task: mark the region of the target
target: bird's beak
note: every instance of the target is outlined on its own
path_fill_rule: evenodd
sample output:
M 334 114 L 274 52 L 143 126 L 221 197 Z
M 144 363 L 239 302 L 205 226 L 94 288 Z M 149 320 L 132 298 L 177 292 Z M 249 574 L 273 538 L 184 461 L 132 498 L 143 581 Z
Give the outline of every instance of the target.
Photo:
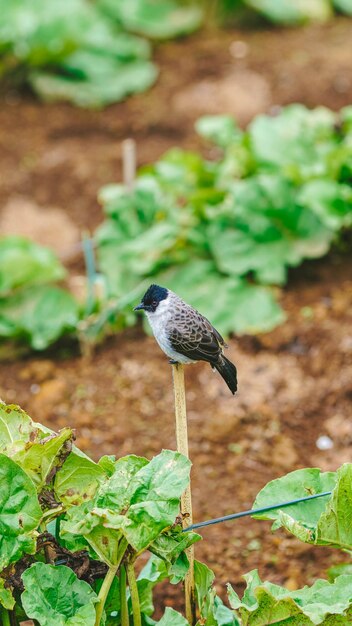
M 138 304 L 140 305 L 135 306 L 133 310 L 136 311 L 145 309 L 144 308 L 144 304 L 142 303 Z

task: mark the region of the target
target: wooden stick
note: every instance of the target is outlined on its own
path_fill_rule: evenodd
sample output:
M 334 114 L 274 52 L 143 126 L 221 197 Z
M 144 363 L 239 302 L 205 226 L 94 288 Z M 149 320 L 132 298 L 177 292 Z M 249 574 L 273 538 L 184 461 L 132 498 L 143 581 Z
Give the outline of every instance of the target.
M 184 365 L 177 363 L 172 365 L 175 402 L 176 432 L 177 450 L 189 459 L 186 405 L 184 374 Z M 190 566 L 185 578 L 185 606 L 186 618 L 191 626 L 195 626 L 196 620 L 195 593 L 194 578 L 194 546 L 190 546 L 186 551 Z M 192 524 L 192 513 L 191 486 L 189 484 L 181 498 L 181 512 L 183 516 L 183 528 L 186 528 Z M 184 518 L 184 514 L 189 514 L 185 517 Z
M 132 139 L 127 139 L 122 142 L 122 147 L 123 181 L 129 191 L 132 191 L 134 186 L 136 175 L 136 142 Z

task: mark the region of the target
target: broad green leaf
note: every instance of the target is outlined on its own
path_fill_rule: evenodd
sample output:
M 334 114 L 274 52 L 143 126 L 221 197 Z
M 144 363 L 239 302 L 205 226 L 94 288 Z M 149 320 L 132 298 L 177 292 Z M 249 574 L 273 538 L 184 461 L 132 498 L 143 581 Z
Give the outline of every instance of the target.
M 352 576 L 339 576 L 333 584 L 323 580 L 318 580 L 310 587 L 292 591 L 266 581 L 261 581 L 255 569 L 244 576 L 247 586 L 241 601 L 230 585 L 228 587 L 230 605 L 239 613 L 242 626 L 269 626 L 273 623 L 277 626 L 309 626 L 323 624 L 348 624 L 348 614 L 352 601 Z M 330 616 L 343 616 L 344 617 L 335 622 Z
M 95 610 L 94 605 L 98 600 L 97 596 L 88 583 L 78 579 L 74 572 L 66 566 L 54 566 L 42 563 L 35 563 L 23 573 L 22 578 L 25 589 L 21 597 L 22 604 L 29 618 L 37 620 L 40 626 L 78 626 L 95 626 Z
M 207 602 L 208 597 L 213 585 L 215 578 L 215 576 L 212 570 L 204 564 L 198 561 L 195 561 L 194 569 L 195 573 L 195 584 L 197 599 L 197 603 L 200 609 L 201 615 L 205 614 L 204 613 L 204 608 Z
M 27 443 L 40 440 L 44 438 L 52 432 L 41 425 L 37 424 L 17 405 L 8 405 L 0 403 L 0 452 L 12 457 L 14 455 L 25 448 Z
M 85 108 L 98 108 L 111 103 L 120 101 L 132 93 L 144 91 L 150 87 L 155 81 L 158 73 L 155 65 L 145 60 L 137 60 L 122 64 L 117 62 L 113 59 L 105 58 L 92 52 L 74 53 L 75 55 L 65 61 L 64 68 L 72 74 L 84 72 L 82 54 L 90 57 L 91 69 L 100 70 L 99 74 L 91 73 L 81 80 L 75 80 L 70 76 L 63 76 L 51 74 L 44 71 L 30 72 L 29 79 L 32 86 L 42 99 L 49 102 L 56 101 L 68 101 Z
M 165 530 L 173 524 L 179 511 L 180 497 L 189 482 L 190 462 L 182 455 L 176 452 L 165 450 L 146 464 L 143 458 L 131 456 L 116 462 L 117 477 L 113 474 L 107 482 L 100 487 L 92 501 L 68 511 L 67 520 L 61 524 L 63 533 L 82 535 L 97 553 L 101 555 L 105 545 L 109 553 L 105 553 L 105 560 L 111 557 L 111 546 L 113 540 L 119 544 L 122 534 L 136 551 L 144 550 Z M 126 493 L 118 485 L 118 478 L 122 478 Z M 116 498 L 113 492 L 117 489 Z M 102 536 L 108 536 L 103 541 Z
M 11 290 L 24 286 L 26 287 L 43 283 L 53 282 L 64 278 L 66 272 L 54 253 L 54 252 L 27 239 L 17 236 L 8 236 L 0 239 L 0 295 L 7 295 Z
M 78 305 L 69 293 L 59 287 L 49 286 L 40 286 L 24 289 L 7 298 L 0 299 L 0 336 L 11 338 L 22 338 L 29 341 L 34 349 L 41 350 L 46 348 L 63 334 L 76 329 L 78 320 Z
M 295 180 L 302 180 L 324 175 L 328 173 L 327 155 L 335 149 L 335 142 L 333 125 L 335 117 L 333 113 L 321 107 L 309 112 L 304 106 L 295 104 L 285 107 L 276 118 L 263 115 L 257 116 L 250 125 L 248 131 L 253 153 L 259 164 L 279 168 Z
M 78 505 L 93 498 L 99 486 L 106 478 L 106 474 L 102 468 L 79 450 L 76 447 L 66 460 L 60 471 L 55 475 L 54 488 L 57 497 L 65 506 Z
M 96 509 L 95 512 L 103 518 L 106 526 L 123 532 L 128 542 L 138 551 L 145 549 L 164 530 L 173 524 L 178 513 L 180 498 L 189 481 L 190 461 L 180 453 L 164 450 L 136 473 L 130 482 L 128 490 L 129 504 L 126 514 L 114 512 L 107 509 Z
M 222 601 L 217 595 L 213 585 L 215 578 L 214 573 L 204 564 L 195 560 L 195 586 L 197 601 L 201 618 L 196 625 L 213 626 L 239 626 L 239 623 L 233 611 L 224 605 Z
M 15 599 L 13 596 L 10 588 L 5 587 L 5 582 L 3 578 L 0 578 L 0 605 L 4 607 L 5 609 L 12 610 L 14 607 L 15 603 Z
M 65 458 L 70 452 L 72 448 L 73 432 L 70 428 L 65 428 L 58 434 L 54 433 L 43 439 L 41 439 L 39 443 L 35 442 L 28 442 L 25 447 L 19 451 L 13 456 L 13 460 L 17 462 L 32 480 L 39 490 L 45 485 L 50 483 L 56 473 L 63 463 Z
M 141 608 L 141 612 L 150 617 L 154 612 L 153 593 L 153 589 L 157 583 L 165 579 L 168 575 L 166 564 L 156 556 L 152 555 L 140 573 L 137 580 L 139 597 Z
M 133 478 L 137 472 L 149 463 L 148 459 L 132 455 L 121 458 L 114 463 L 114 471 L 109 480 L 100 487 L 98 496 L 96 502 L 97 506 L 109 508 L 119 511 L 130 505 L 130 485 Z
M 180 527 L 173 527 L 173 528 L 160 534 L 149 546 L 150 552 L 163 560 L 167 568 L 167 573 L 171 583 L 175 584 L 183 580 L 189 568 L 189 561 L 184 551 L 190 546 L 201 539 L 201 536 L 191 531 L 183 532 Z
M 168 39 L 173 37 L 187 34 L 194 31 L 200 26 L 202 19 L 202 12 L 200 8 L 196 6 L 181 6 L 173 0 L 165 0 L 161 3 L 150 0 L 130 0 L 127 4 L 123 2 L 114 2 L 114 0 L 99 0 L 100 4 L 107 13 L 121 22 L 126 29 L 135 32 L 154 38 L 161 39 Z
M 188 626 L 188 621 L 179 613 L 170 607 L 167 607 L 163 616 L 157 623 L 158 626 Z
M 296 470 L 282 477 L 269 482 L 259 493 L 252 508 L 260 508 L 274 504 L 279 504 L 291 500 L 332 490 L 335 486 L 337 477 L 334 472 L 327 472 L 323 473 L 318 468 Z M 274 520 L 274 528 L 284 527 L 303 541 L 315 544 L 317 524 L 329 501 L 329 496 L 327 496 L 273 510 L 252 516 L 258 519 L 265 519 Z
M 348 15 L 352 15 L 352 0 L 333 0 L 333 5 L 340 11 Z
M 337 565 L 330 567 L 327 571 L 329 582 L 334 582 L 337 577 L 341 575 L 352 575 L 352 563 L 342 563 Z
M 298 24 L 310 21 L 326 21 L 331 15 L 331 8 L 328 0 L 295 0 L 295 3 L 288 0 L 281 0 L 278 2 L 275 0 L 245 0 L 246 4 L 264 14 L 271 22 L 287 25 L 291 25 Z
M 120 550 L 123 546 L 121 542 L 123 536 L 121 531 L 112 530 L 103 526 L 103 521 L 100 516 L 93 512 L 94 502 L 95 501 L 91 500 L 80 505 L 69 508 L 66 518 L 60 525 L 60 532 L 64 545 L 72 549 L 80 549 L 89 547 L 89 551 L 92 557 L 106 563 L 110 567 L 119 563 L 120 557 Z
M 195 125 L 196 131 L 203 137 L 222 147 L 226 147 L 230 145 L 242 134 L 240 130 L 237 126 L 233 117 L 228 115 L 207 115 L 198 119 Z
M 350 186 L 340 184 L 335 181 L 323 179 L 321 180 L 312 180 L 303 185 L 298 194 L 298 202 L 318 215 L 322 222 L 333 231 L 340 229 L 344 226 L 348 226 L 352 224 L 352 192 Z
M 331 499 L 327 502 L 326 507 L 319 519 L 317 525 L 317 530 L 316 543 L 332 545 L 347 550 L 352 550 L 352 530 L 351 521 L 352 499 L 352 464 L 345 464 L 337 470 L 337 482 L 334 488 Z
M 36 547 L 36 529 L 42 517 L 42 512 L 37 499 L 37 494 L 34 484 L 21 468 L 13 460 L 0 453 L 0 571 L 10 563 L 16 561 L 25 554 L 34 554 Z
M 255 285 L 251 285 L 235 277 L 228 278 L 218 275 L 213 263 L 200 260 L 192 262 L 187 270 L 182 266 L 178 269 L 168 271 L 162 277 L 161 284 L 165 284 L 205 315 L 220 332 L 226 335 L 233 330 L 239 334 L 249 332 L 254 333 L 271 329 L 284 320 L 285 316 L 270 290 Z M 208 294 L 216 294 L 216 298 L 210 298 Z M 203 275 L 207 275 L 206 284 L 202 278 Z

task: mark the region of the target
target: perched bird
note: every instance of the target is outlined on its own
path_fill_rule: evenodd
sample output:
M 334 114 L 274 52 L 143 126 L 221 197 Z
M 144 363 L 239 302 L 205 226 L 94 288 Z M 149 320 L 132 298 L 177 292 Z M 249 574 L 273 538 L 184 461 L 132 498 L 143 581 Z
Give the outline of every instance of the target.
M 201 361 L 209 362 L 213 370 L 216 369 L 220 374 L 233 394 L 237 391 L 237 376 L 236 367 L 223 354 L 223 348 L 227 347 L 222 337 L 205 317 L 170 290 L 153 283 L 145 293 L 140 304 L 136 306 L 134 310 L 144 310 L 147 316 L 155 337 L 160 347 L 169 358 L 171 363 L 179 363 L 186 364 Z

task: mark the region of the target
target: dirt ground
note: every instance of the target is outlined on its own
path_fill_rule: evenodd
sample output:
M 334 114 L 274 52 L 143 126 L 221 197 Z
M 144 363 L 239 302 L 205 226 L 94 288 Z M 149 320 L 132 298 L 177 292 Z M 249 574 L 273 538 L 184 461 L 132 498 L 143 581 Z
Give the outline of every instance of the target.
M 121 140 L 131 136 L 137 141 L 139 165 L 155 159 L 173 145 L 199 149 L 201 145 L 193 130 L 194 121 L 203 113 L 232 112 L 245 125 L 257 112 L 274 110 L 279 105 L 298 101 L 310 106 L 323 104 L 336 110 L 352 102 L 352 20 L 339 19 L 327 25 L 290 30 L 244 31 L 209 31 L 181 41 L 160 45 L 155 52 L 161 75 L 153 90 L 101 111 L 82 111 L 66 105 L 47 106 L 15 93 L 3 94 L 0 110 L 1 177 L 0 182 L 1 232 L 24 232 L 39 241 L 54 245 L 63 259 L 68 259 L 83 229 L 93 230 L 103 219 L 96 197 L 100 185 L 121 179 Z M 288 321 L 270 334 L 231 339 L 229 354 L 239 369 L 239 393 L 233 398 L 221 379 L 204 364 L 190 366 L 186 374 L 194 516 L 196 522 L 250 507 L 259 489 L 268 481 L 296 468 L 314 466 L 331 471 L 352 457 L 352 294 L 351 253 L 342 250 L 331 253 L 328 259 L 308 264 L 293 272 L 281 297 Z M 105 453 L 121 456 L 132 452 L 150 457 L 162 448 L 175 448 L 171 370 L 154 340 L 137 328 L 107 340 L 88 361 L 66 348 L 0 365 L 0 398 L 20 404 L 33 418 L 57 429 L 69 424 L 77 429 L 77 444 L 95 458 Z M 196 556 L 215 570 L 219 592 L 223 594 L 226 580 L 242 590 L 241 574 L 258 567 L 261 577 L 294 588 L 310 583 L 343 558 L 336 550 L 309 547 L 280 532 L 271 535 L 269 523 L 246 519 L 203 529 L 204 541 L 196 546 Z M 158 606 L 182 606 L 182 592 L 164 583 L 158 590 Z M 330 449 L 319 449 L 320 436 L 329 437 Z M 67 265 L 73 275 L 81 263 L 76 261 Z

